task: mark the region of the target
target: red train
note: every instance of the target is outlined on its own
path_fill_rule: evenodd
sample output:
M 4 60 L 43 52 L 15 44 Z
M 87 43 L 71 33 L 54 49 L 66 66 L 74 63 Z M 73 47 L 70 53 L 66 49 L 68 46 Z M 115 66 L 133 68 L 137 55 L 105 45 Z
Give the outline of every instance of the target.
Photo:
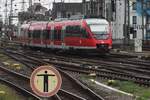
M 48 48 L 54 49 L 73 50 L 88 50 L 95 51 L 108 52 L 112 47 L 112 35 L 111 28 L 110 24 L 104 19 L 90 18 L 89 19 L 71 20 L 44 22 L 29 22 L 25 24 L 22 25 L 21 28 L 20 34 L 17 35 L 18 40 L 24 45 L 33 47 Z

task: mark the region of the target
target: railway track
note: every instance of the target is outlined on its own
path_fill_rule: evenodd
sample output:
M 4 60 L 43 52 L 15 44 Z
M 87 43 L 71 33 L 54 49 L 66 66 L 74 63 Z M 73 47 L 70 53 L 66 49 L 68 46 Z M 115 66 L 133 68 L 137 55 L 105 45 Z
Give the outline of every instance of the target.
M 98 95 L 88 88 L 76 80 L 72 77 L 70 76 L 66 73 L 60 70 L 59 71 L 61 72 L 63 79 L 62 91 L 61 89 L 60 92 L 58 92 L 59 97 L 64 99 L 61 100 L 94 100 L 92 99 L 99 100 L 105 100 L 100 96 Z M 24 56 L 17 53 L 15 55 L 15 52 L 14 52 L 10 54 L 10 52 L 8 53 L 9 52 L 5 53 L 10 56 L 14 59 L 18 61 L 19 61 L 27 66 L 28 66 L 33 69 L 36 68 L 32 66 L 39 66 L 40 64 L 44 65 L 43 64 L 49 64 L 45 62 L 46 63 L 41 62 L 43 61 L 38 61 L 32 57 L 28 57 L 24 55 Z M 64 95 L 68 97 L 69 98 L 64 97 Z M 69 84 L 66 83 L 71 83 Z M 30 65 L 29 63 L 30 61 Z M 77 88 L 74 88 L 75 87 Z
M 62 99 L 59 97 L 64 94 L 65 94 L 69 97 L 68 100 L 70 100 L 70 98 L 73 100 L 85 100 L 83 99 L 78 98 L 80 97 L 76 97 L 76 95 L 72 94 L 68 94 L 69 92 L 62 90 L 61 90 L 59 94 L 60 96 L 58 96 L 57 94 L 54 96 L 48 99 L 51 100 L 67 100 L 65 96 L 65 99 Z M 29 76 L 31 75 L 29 73 L 28 76 L 24 75 L 23 73 L 21 74 L 14 71 L 10 69 L 5 66 L 6 67 L 0 67 L 0 69 L 10 73 L 15 74 L 15 76 L 20 77 L 28 81 L 25 83 L 27 83 L 29 88 L 28 89 L 30 88 L 29 82 L 30 80 Z M 1 80 L 8 84 L 10 83 L 11 87 L 13 85 L 17 86 L 14 84 L 13 84 L 10 82 L 6 80 Z M 33 70 L 36 68 L 28 64 L 26 65 Z M 22 83 L 22 81 L 21 79 L 19 83 Z M 22 89 L 22 85 L 23 86 L 22 84 L 20 88 Z M 38 98 L 41 100 L 41 99 L 39 96 Z M 11 76 L 10 74 L 9 76 Z
M 124 56 L 126 57 L 119 56 L 121 55 L 116 55 L 112 54 L 104 56 L 98 56 L 97 58 L 97 55 L 93 56 L 94 55 L 74 55 L 58 54 L 59 55 L 55 54 L 51 54 L 53 53 L 49 54 L 44 52 L 39 52 L 33 51 L 35 52 L 28 50 L 30 51 L 25 52 L 25 54 L 29 53 L 30 54 L 31 52 L 32 56 L 36 55 L 35 56 L 38 57 L 37 55 L 38 55 L 43 59 L 53 59 L 64 60 L 68 60 L 68 61 L 70 60 L 71 62 L 76 61 L 88 62 L 87 61 L 93 62 L 96 63 L 94 62 L 104 61 L 115 62 L 125 64 L 130 64 L 144 66 L 149 67 L 150 63 L 150 61 L 148 61 L 136 58 L 137 57 L 130 57 L 130 56 L 128 57 Z
M 0 80 L 0 82 L 2 82 L 6 84 L 11 87 L 12 87 L 19 92 L 25 97 L 28 97 L 33 99 L 40 100 L 40 97 L 36 96 L 35 94 L 31 92 L 32 91 L 28 89 L 30 89 L 29 86 L 28 84 L 27 86 L 27 82 L 29 81 L 25 81 L 29 78 L 12 70 L 10 70 L 0 65 L 0 77 L 1 75 Z
M 1 77 L 0 80 L 2 82 L 9 85 L 11 87 L 12 87 L 23 94 L 24 95 L 26 96 L 24 97 L 29 97 L 26 99 L 32 98 L 33 100 L 37 99 L 35 100 L 41 100 L 42 98 L 34 94 L 31 89 L 29 84 L 30 80 L 30 78 L 28 76 L 24 75 L 12 70 L 8 69 L 4 67 L 0 66 L 1 71 L 0 72 Z M 57 94 L 52 97 L 48 99 L 50 100 L 62 100 L 64 99 L 60 99 L 60 98 Z M 16 78 L 17 76 L 17 80 Z
M 66 60 L 64 57 L 57 58 L 59 57 L 43 58 L 42 55 L 38 56 L 36 54 L 36 58 L 42 57 L 41 61 L 58 65 L 58 67 L 64 70 L 75 71 L 73 72 L 78 72 L 86 74 L 90 74 L 91 72 L 95 72 L 97 76 L 98 76 L 110 79 L 114 79 L 125 80 L 132 81 L 138 83 L 142 85 L 150 86 L 150 77 L 149 79 L 150 72 L 146 70 L 149 68 L 145 66 L 139 66 L 127 64 L 117 63 L 105 61 L 97 60 L 99 61 L 87 59 L 71 59 L 71 60 L 67 58 Z M 94 64 L 97 68 L 98 69 L 93 68 L 92 64 L 93 66 Z M 70 63 L 68 65 L 68 62 L 72 62 Z M 62 66 L 63 64 L 63 67 L 60 67 L 60 65 Z M 31 55 L 34 56 L 34 54 Z M 43 56 L 45 57 L 45 55 Z M 90 62 L 87 62 L 88 61 Z M 65 66 L 67 67 L 64 67 Z M 89 67 L 86 67 L 87 66 Z

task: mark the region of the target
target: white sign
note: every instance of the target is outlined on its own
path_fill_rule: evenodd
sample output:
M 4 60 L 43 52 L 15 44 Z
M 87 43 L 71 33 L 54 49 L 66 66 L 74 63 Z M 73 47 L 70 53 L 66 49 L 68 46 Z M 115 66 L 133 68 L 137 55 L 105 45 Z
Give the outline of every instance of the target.
M 142 52 L 142 39 L 137 39 L 137 38 L 134 40 L 135 52 Z

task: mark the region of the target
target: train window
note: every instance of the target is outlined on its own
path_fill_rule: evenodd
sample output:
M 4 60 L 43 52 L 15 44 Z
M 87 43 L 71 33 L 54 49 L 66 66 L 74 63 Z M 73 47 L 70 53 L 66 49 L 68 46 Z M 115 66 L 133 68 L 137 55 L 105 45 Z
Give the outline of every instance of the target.
M 50 30 L 43 30 L 43 39 L 50 39 Z
M 61 40 L 61 30 L 59 29 L 54 29 L 54 40 Z
M 33 33 L 33 38 L 38 38 L 39 39 L 41 35 L 41 30 L 34 30 Z
M 75 25 L 77 26 L 67 26 L 66 29 L 66 36 L 69 37 L 80 37 L 81 35 L 81 29 L 79 25 Z
M 83 38 L 88 38 L 88 33 L 85 28 L 83 28 L 81 29 L 82 35 Z

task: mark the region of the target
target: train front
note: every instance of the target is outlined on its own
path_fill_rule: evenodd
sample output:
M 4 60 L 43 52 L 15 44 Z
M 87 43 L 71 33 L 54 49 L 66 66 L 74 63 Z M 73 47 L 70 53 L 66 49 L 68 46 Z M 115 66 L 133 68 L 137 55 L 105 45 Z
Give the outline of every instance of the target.
M 102 52 L 109 52 L 109 51 L 112 47 L 112 37 L 111 26 L 108 22 L 107 20 L 103 19 L 87 19 L 86 22 L 88 26 L 89 27 L 91 32 L 90 32 L 94 42 L 95 47 L 96 45 L 96 50 Z

